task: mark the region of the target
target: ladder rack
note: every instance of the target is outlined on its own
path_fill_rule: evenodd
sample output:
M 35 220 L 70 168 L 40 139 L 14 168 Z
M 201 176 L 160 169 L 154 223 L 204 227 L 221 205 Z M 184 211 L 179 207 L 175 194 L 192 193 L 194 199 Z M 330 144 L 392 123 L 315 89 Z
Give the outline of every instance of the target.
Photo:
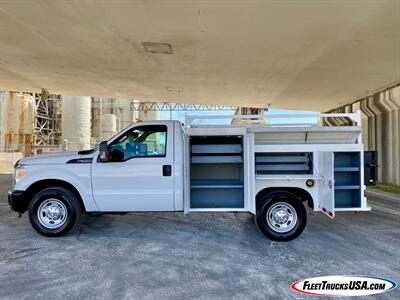
M 276 114 L 268 113 L 261 115 L 211 115 L 207 116 L 203 115 L 189 115 L 185 117 L 185 127 L 201 127 L 214 126 L 223 127 L 230 126 L 228 127 L 241 126 L 251 127 L 262 126 L 278 127 L 285 126 L 295 126 L 299 125 L 322 126 L 318 124 L 301 123 L 295 124 L 291 123 L 287 124 L 258 124 L 236 125 L 195 125 L 193 121 L 200 120 L 230 120 L 235 119 L 240 120 L 249 119 L 255 121 L 261 121 L 271 119 L 292 119 L 315 118 L 320 121 L 323 118 L 348 118 L 356 123 L 357 126 L 361 126 L 361 112 L 362 111 L 358 110 L 354 113 L 327 113 L 293 114 Z

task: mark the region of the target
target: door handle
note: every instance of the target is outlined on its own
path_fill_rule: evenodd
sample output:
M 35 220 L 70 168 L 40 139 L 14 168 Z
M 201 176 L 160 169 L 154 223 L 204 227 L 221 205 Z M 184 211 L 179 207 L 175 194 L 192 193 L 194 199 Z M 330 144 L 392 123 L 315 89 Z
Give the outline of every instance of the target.
M 163 170 L 163 176 L 171 176 L 172 174 L 172 166 L 170 165 L 163 165 L 162 172 Z

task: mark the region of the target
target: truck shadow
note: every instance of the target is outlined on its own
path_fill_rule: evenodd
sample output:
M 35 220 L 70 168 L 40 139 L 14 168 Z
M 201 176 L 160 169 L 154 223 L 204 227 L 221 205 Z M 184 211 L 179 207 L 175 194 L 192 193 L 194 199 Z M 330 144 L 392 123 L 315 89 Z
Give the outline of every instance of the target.
M 255 226 L 253 215 L 246 213 L 207 213 L 184 215 L 181 213 L 150 213 L 131 213 L 124 215 L 100 214 L 83 216 L 82 221 L 75 234 L 77 238 L 88 237 L 114 237 L 121 238 L 144 237 L 162 238 L 172 236 L 184 239 L 192 239 L 195 237 L 199 239 L 208 238 L 229 239 L 240 240 L 244 242 L 258 240 L 267 241 Z

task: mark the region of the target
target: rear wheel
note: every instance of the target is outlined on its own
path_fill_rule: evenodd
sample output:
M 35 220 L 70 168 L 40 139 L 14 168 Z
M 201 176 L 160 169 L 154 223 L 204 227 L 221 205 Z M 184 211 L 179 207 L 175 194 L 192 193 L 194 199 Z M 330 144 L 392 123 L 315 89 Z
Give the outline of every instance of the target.
M 52 187 L 43 190 L 36 194 L 29 205 L 29 215 L 30 221 L 34 229 L 41 234 L 50 237 L 55 237 L 64 235 L 71 231 L 79 224 L 81 213 L 81 205 L 78 199 L 74 193 L 67 189 L 62 187 Z
M 293 239 L 300 235 L 304 229 L 306 224 L 307 218 L 306 210 L 302 202 L 294 195 L 288 192 L 281 191 L 283 192 L 275 192 L 265 195 L 258 204 L 255 220 L 258 228 L 267 237 L 276 241 L 288 241 Z

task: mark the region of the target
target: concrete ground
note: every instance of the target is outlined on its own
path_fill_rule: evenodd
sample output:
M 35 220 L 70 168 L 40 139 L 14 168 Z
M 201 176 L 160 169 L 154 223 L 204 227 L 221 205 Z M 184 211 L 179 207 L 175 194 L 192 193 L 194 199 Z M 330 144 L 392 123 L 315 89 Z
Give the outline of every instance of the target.
M 99 298 L 108 299 L 147 299 L 230 298 L 289 299 L 310 298 L 291 291 L 289 287 L 294 281 L 310 277 L 328 275 L 371 275 L 400 281 L 400 202 L 375 196 L 368 198 L 373 211 L 359 215 L 341 213 L 331 220 L 319 213 L 309 212 L 308 224 L 303 234 L 296 240 L 285 243 L 273 242 L 265 238 L 257 231 L 251 215 L 228 213 L 201 213 L 185 216 L 180 213 L 132 213 L 124 216 L 104 215 L 85 217 L 79 229 L 74 233 L 62 238 L 46 238 L 38 234 L 31 228 L 26 214 L 19 218 L 8 207 L 5 195 L 12 178 L 8 175 L 0 175 L 0 299 L 87 299 Z M 400 289 L 369 298 L 384 299 L 400 299 Z

